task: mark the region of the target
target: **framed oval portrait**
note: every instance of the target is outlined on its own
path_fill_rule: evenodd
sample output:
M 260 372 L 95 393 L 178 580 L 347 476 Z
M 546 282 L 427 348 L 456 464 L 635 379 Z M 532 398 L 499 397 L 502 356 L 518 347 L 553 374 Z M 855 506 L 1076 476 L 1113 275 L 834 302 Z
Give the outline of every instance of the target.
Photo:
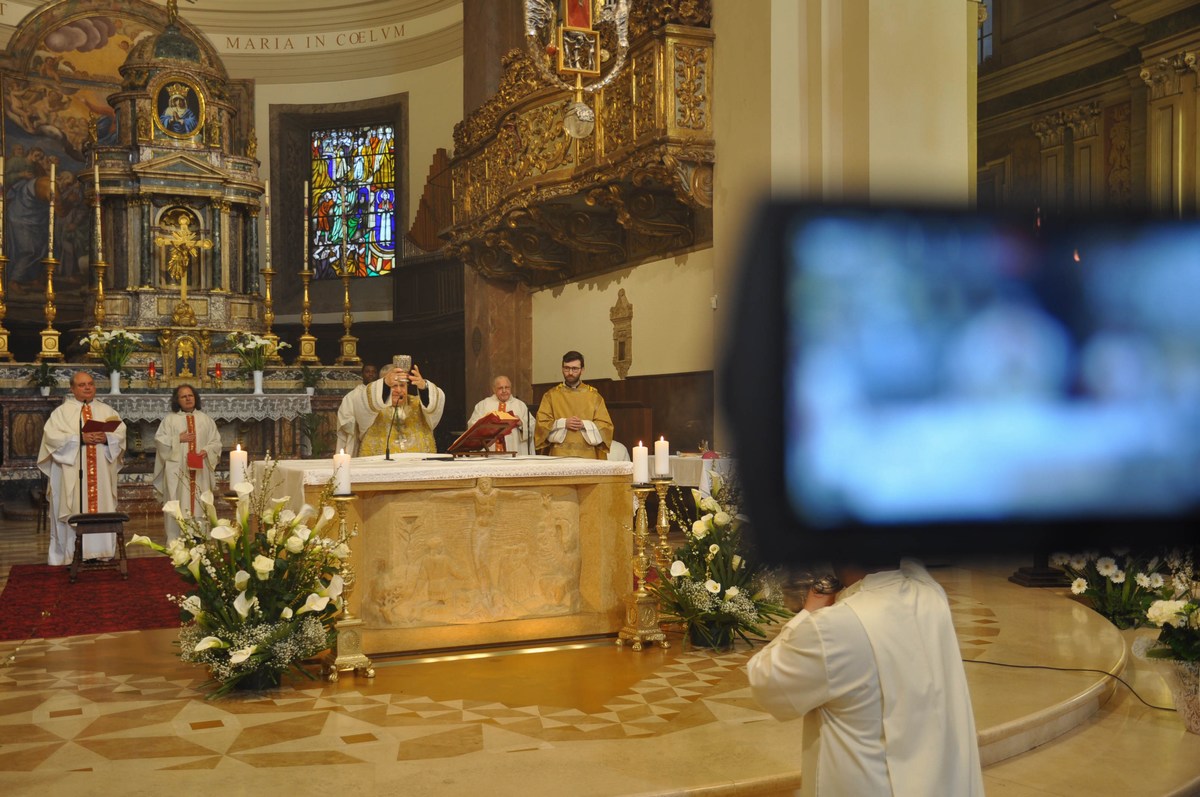
M 200 132 L 203 127 L 205 118 L 204 98 L 200 91 L 189 81 L 178 79 L 171 79 L 162 84 L 158 89 L 155 96 L 155 126 L 167 136 L 180 139 L 190 139 Z

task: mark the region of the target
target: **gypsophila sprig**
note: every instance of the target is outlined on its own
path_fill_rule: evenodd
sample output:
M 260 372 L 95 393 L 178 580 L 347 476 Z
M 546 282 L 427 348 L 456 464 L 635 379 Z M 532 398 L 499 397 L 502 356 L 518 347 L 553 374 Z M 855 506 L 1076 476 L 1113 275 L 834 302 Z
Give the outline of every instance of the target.
M 180 653 L 182 660 L 206 665 L 215 685 L 209 697 L 223 695 L 248 676 L 266 671 L 277 676 L 292 667 L 311 677 L 300 665 L 330 647 L 334 621 L 341 611 L 350 536 L 334 522 L 335 510 L 328 500 L 333 484 L 327 485 L 318 509 L 306 504 L 297 513 L 288 507 L 289 497 L 273 498 L 250 481 L 232 486 L 238 497 L 234 518 L 221 518 L 210 491 L 200 495 L 201 513 L 193 517 L 176 501 L 167 501 L 162 510 L 176 519 L 182 534 L 164 547 L 139 534 L 128 544 L 143 545 L 170 557 L 176 570 L 192 586 L 186 596 L 171 596 L 181 609 Z M 275 464 L 267 461 L 262 483 L 271 484 Z
M 88 335 L 81 339 L 80 344 L 88 348 L 89 353 L 100 358 L 109 372 L 122 370 L 131 355 L 141 347 L 140 337 L 123 329 L 103 330 L 97 326 Z
M 267 360 L 279 349 L 290 347 L 290 344 L 281 341 L 275 342 L 267 338 L 251 333 L 238 331 L 230 334 L 227 339 L 232 350 L 240 357 L 244 370 L 249 371 L 260 371 L 264 370 Z
M 1164 558 L 1139 556 L 1124 550 L 1116 550 L 1105 554 L 1098 551 L 1087 551 L 1073 554 L 1061 553 L 1052 554 L 1049 561 L 1051 565 L 1062 569 L 1071 581 L 1071 591 L 1089 604 L 1097 612 L 1121 629 L 1134 628 L 1146 624 L 1146 611 L 1164 585 Z
M 704 496 L 694 489 L 691 496 L 700 518 L 685 527 L 685 544 L 674 551 L 675 559 L 668 573 L 661 573 L 651 588 L 657 595 L 664 621 L 683 623 L 694 642 L 716 648 L 728 646 L 735 635 L 752 644 L 751 636 L 761 639 L 765 637 L 763 627 L 766 622 L 792 616 L 784 606 L 782 590 L 773 574 L 750 567 L 743 555 L 741 531 L 744 520 L 738 510 L 739 494 L 736 480 L 723 478 L 713 472 L 711 496 Z M 669 512 L 677 523 L 688 515 L 675 508 Z

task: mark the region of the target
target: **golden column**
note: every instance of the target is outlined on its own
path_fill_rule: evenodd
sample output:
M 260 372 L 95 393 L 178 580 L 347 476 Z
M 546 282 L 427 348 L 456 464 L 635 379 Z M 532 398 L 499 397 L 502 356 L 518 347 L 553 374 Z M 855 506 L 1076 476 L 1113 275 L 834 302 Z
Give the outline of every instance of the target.
M 96 282 L 94 302 L 94 317 L 95 325 L 103 328 L 106 315 L 106 310 L 104 304 L 104 282 L 107 264 L 104 258 L 102 227 L 102 213 L 100 193 L 99 163 L 93 162 L 95 229 L 94 234 L 95 256 L 92 266 L 96 273 Z
M 53 325 L 56 315 L 55 295 L 53 284 L 53 274 L 58 262 L 54 256 L 56 185 L 56 162 L 52 161 L 50 167 L 49 202 L 49 236 L 47 257 L 43 259 L 42 263 L 46 271 L 46 302 L 44 311 L 47 327 L 40 332 L 42 345 L 36 361 L 58 361 L 64 359 L 59 340 L 60 334 Z

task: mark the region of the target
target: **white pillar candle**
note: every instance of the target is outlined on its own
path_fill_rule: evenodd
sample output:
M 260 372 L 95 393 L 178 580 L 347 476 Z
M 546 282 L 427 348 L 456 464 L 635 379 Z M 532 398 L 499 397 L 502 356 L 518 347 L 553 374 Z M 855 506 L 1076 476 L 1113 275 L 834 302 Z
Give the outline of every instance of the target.
M 55 202 L 56 198 L 56 164 L 51 161 L 50 170 L 49 199 L 49 226 L 48 257 L 53 259 L 54 255 Z
M 229 485 L 231 489 L 236 485 L 246 481 L 246 476 L 248 461 L 248 453 L 242 450 L 239 443 L 235 450 L 230 452 L 229 456 L 230 470 Z
M 660 436 L 660 441 L 655 441 L 654 448 L 654 473 L 657 478 L 666 478 L 670 476 L 669 443 L 664 437 Z
M 340 449 L 340 453 L 334 455 L 333 460 L 334 465 L 335 495 L 348 495 L 352 493 L 351 484 L 350 463 L 351 457 L 345 453 L 344 449 Z
M 271 267 L 271 223 L 269 193 L 269 180 L 264 181 L 264 196 L 265 238 L 266 239 L 265 254 L 265 266 L 269 271 Z
M 104 258 L 103 253 L 103 244 L 102 221 L 100 197 L 100 179 L 98 163 L 94 163 L 94 187 L 95 201 L 96 223 L 96 255 L 99 261 L 103 262 Z
M 5 160 L 4 155 L 0 151 L 0 254 L 3 254 L 4 228 L 4 176 Z
M 310 189 L 308 181 L 305 181 L 303 191 L 303 230 L 304 234 L 303 241 L 303 252 L 302 269 L 305 273 L 309 271 L 309 242 L 310 230 L 309 226 L 310 222 L 309 215 L 309 193 Z
M 648 459 L 648 449 L 639 441 L 638 445 L 633 447 L 632 452 L 633 474 L 633 482 L 636 484 L 645 484 L 649 482 Z

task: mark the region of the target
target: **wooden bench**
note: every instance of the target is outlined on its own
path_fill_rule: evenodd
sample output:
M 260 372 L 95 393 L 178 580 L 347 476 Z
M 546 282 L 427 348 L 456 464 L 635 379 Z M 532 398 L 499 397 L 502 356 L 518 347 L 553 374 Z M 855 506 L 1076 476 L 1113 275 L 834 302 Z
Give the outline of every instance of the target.
M 123 579 L 128 579 L 128 572 L 124 533 L 124 523 L 129 520 L 128 514 L 121 512 L 110 512 L 106 513 L 90 513 L 70 515 L 67 519 L 67 523 L 75 528 L 76 535 L 73 559 L 69 568 L 69 581 L 74 584 L 80 570 L 117 569 L 121 574 Z M 113 559 L 106 561 L 84 561 L 83 550 L 83 539 L 85 534 L 109 534 L 115 534 L 117 551 Z

